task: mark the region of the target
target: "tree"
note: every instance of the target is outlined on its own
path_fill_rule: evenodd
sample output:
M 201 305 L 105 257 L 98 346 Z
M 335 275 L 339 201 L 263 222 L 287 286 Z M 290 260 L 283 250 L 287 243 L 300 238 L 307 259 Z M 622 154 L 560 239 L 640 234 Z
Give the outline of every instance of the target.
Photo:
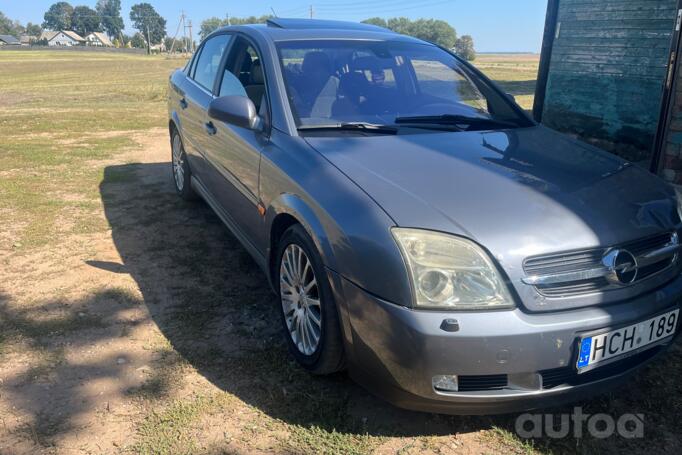
M 446 22 L 441 20 L 433 19 L 420 19 L 413 21 L 404 17 L 390 18 L 387 21 L 381 18 L 373 17 L 362 22 L 387 28 L 397 33 L 408 35 L 427 41 L 435 43 L 449 49 L 454 47 L 457 40 L 456 30 Z
M 270 15 L 264 15 L 258 17 L 254 16 L 250 16 L 242 18 L 229 18 L 229 24 L 224 25 L 233 25 L 256 24 L 265 23 L 274 16 Z
M 42 27 L 49 30 L 71 30 L 72 25 L 71 20 L 74 9 L 68 2 L 59 2 L 52 5 L 44 15 L 44 20 Z
M 397 18 L 392 18 L 387 20 L 387 28 L 397 33 L 409 35 L 412 35 L 413 31 L 412 23 L 409 18 L 402 17 Z
M 24 27 L 17 21 L 13 21 L 1 12 L 0 13 L 0 34 L 6 34 L 14 36 L 18 36 L 24 33 Z
M 235 25 L 252 24 L 265 23 L 274 16 L 271 15 L 265 15 L 257 17 L 255 16 L 250 16 L 242 18 L 235 17 L 233 18 L 226 17 L 224 20 L 217 17 L 212 17 L 205 20 L 201 23 L 200 34 L 201 38 L 204 38 L 217 29 L 224 26 Z
M 135 28 L 146 37 L 149 36 L 150 44 L 160 44 L 166 35 L 166 20 L 158 14 L 152 5 L 148 3 L 141 3 L 132 6 L 130 14 L 130 18 Z
M 78 6 L 74 8 L 71 20 L 71 29 L 75 31 L 84 37 L 92 32 L 101 30 L 101 20 L 99 14 L 94 10 L 86 6 Z
M 179 40 L 177 41 L 175 40 L 171 37 L 166 37 L 163 42 L 166 49 L 170 51 L 172 47 L 175 51 L 179 50 L 182 46 L 182 44 Z
M 387 22 L 385 19 L 378 17 L 373 17 L 362 21 L 362 23 L 379 26 L 379 27 L 388 28 Z
M 212 17 L 202 21 L 200 28 L 200 32 L 199 33 L 202 39 L 209 35 L 211 33 L 219 28 L 224 25 L 227 25 L 227 19 L 224 20 L 217 17 Z
M 98 0 L 96 7 L 97 12 L 100 15 L 102 27 L 110 38 L 118 38 L 124 28 L 124 22 L 121 16 L 121 0 Z
M 469 61 L 473 61 L 476 57 L 476 53 L 474 47 L 474 43 L 473 38 L 469 35 L 464 35 L 457 40 L 454 48 L 454 52 L 459 56 Z
M 146 39 L 144 38 L 142 34 L 138 32 L 130 39 L 129 43 L 131 47 L 136 48 L 143 49 L 147 47 Z
M 42 32 L 42 28 L 40 25 L 31 23 L 32 22 L 28 22 L 26 26 L 26 28 L 25 32 L 27 35 L 36 37 L 40 36 Z

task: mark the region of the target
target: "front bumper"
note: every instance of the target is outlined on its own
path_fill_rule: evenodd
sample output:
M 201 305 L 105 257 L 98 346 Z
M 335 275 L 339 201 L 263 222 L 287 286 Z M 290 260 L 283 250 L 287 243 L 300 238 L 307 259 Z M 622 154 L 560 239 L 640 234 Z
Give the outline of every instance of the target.
M 454 414 L 494 414 L 534 409 L 576 400 L 611 387 L 637 368 L 651 360 L 664 350 L 665 346 L 654 347 L 629 358 L 581 375 L 576 375 L 577 341 L 581 333 L 633 323 L 678 306 L 682 293 L 682 277 L 677 278 L 660 289 L 624 303 L 552 313 L 526 313 L 519 309 L 506 311 L 460 312 L 418 311 L 388 303 L 368 293 L 341 277 L 330 272 L 343 320 L 351 375 L 364 386 L 397 406 L 416 410 Z M 455 375 L 474 378 L 486 387 L 492 379 L 506 378 L 506 384 L 493 390 L 469 388 L 465 391 L 443 393 L 433 389 L 432 378 L 437 375 Z M 456 319 L 460 329 L 455 332 L 447 332 L 440 328 L 444 319 Z

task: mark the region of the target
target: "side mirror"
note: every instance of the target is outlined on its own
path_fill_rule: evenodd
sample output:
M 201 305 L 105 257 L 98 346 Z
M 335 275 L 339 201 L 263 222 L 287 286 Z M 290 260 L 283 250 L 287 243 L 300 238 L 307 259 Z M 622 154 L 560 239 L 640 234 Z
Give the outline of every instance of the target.
M 208 115 L 212 119 L 255 131 L 263 131 L 263 121 L 257 112 L 254 104 L 248 97 L 242 96 L 224 96 L 215 99 L 209 104 Z
M 507 98 L 514 103 L 516 103 L 516 100 L 514 95 L 507 93 L 506 94 Z

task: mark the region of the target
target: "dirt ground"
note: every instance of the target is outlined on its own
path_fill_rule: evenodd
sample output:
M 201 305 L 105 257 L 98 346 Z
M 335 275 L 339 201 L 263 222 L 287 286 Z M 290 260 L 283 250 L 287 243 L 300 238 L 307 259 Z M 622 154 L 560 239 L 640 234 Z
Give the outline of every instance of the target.
M 177 62 L 142 57 L 49 52 L 0 52 L 0 104 L 8 108 L 0 111 L 0 454 L 110 454 L 339 453 L 415 454 L 675 452 L 682 450 L 682 435 L 677 425 L 682 417 L 682 353 L 679 342 L 668 355 L 610 394 L 577 403 L 588 413 L 643 413 L 646 425 L 644 439 L 522 439 L 513 432 L 516 415 L 492 417 L 454 417 L 402 411 L 371 396 L 342 374 L 323 378 L 311 376 L 293 364 L 283 341 L 275 299 L 257 265 L 203 202 L 184 203 L 175 194 L 171 178 L 165 108 L 166 78 Z M 485 64 L 503 68 L 502 80 L 518 79 L 524 91 L 528 72 L 515 72 L 516 63 L 488 56 Z M 542 412 L 568 413 L 573 405 Z
M 105 163 L 104 179 L 101 185 L 102 217 L 112 228 L 101 233 L 57 236 L 48 247 L 29 254 L 3 258 L 0 274 L 0 315 L 18 338 L 3 354 L 0 373 L 0 453 L 193 453 L 197 451 L 222 453 L 346 451 L 359 453 L 370 446 L 380 453 L 439 445 L 421 436 L 447 435 L 447 447 L 479 454 L 481 447 L 476 434 L 452 434 L 449 418 L 402 412 L 369 396 L 342 375 L 326 379 L 309 376 L 291 363 L 282 341 L 272 293 L 267 288 L 266 279 L 238 243 L 203 203 L 183 203 L 175 196 L 170 177 L 167 132 L 163 128 L 131 136 L 140 146 Z M 381 437 L 401 433 L 408 439 Z M 322 444 L 316 440 L 315 431 L 324 434 Z M 333 433 L 350 430 L 351 436 Z

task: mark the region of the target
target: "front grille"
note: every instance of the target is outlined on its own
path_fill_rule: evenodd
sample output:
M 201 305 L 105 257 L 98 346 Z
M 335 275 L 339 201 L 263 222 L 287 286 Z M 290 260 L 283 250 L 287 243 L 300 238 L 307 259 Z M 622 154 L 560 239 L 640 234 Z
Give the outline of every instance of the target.
M 594 269 L 601 266 L 604 255 L 613 248 L 623 249 L 628 251 L 638 258 L 669 245 L 673 238 L 674 234 L 668 232 L 611 247 L 552 254 L 528 258 L 524 262 L 523 267 L 527 276 L 541 276 L 577 272 Z M 535 284 L 536 289 L 542 294 L 548 297 L 566 297 L 594 293 L 622 287 L 609 283 L 605 277 L 596 277 L 587 279 L 550 284 Z M 639 268 L 635 282 L 639 282 L 660 272 L 671 266 L 675 260 L 675 256 L 667 256 L 656 262 Z
M 463 392 L 470 392 L 492 390 L 500 390 L 506 388 L 508 384 L 508 379 L 506 374 L 501 374 L 499 375 L 481 375 L 459 376 L 458 379 L 458 391 Z

